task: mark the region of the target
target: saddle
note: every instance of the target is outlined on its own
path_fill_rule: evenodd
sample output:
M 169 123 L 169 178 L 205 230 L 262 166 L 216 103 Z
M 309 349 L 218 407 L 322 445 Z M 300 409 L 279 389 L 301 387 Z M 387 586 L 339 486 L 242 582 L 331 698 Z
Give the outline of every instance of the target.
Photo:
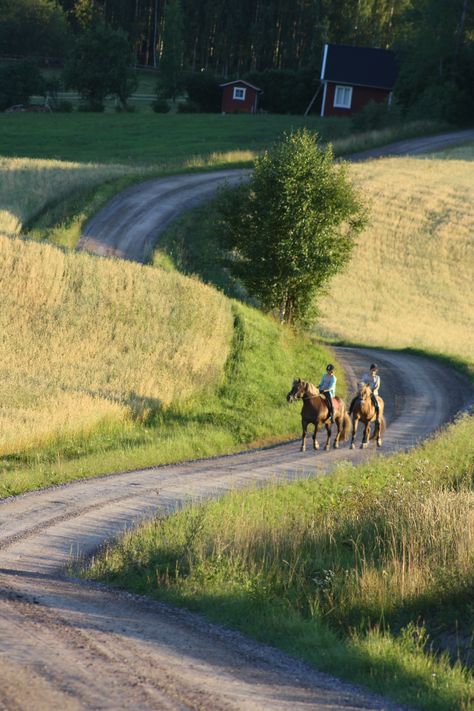
M 340 409 L 340 398 L 337 396 L 336 396 L 332 398 L 332 399 L 334 411 Z M 326 397 L 324 393 L 319 393 L 321 399 L 326 400 Z

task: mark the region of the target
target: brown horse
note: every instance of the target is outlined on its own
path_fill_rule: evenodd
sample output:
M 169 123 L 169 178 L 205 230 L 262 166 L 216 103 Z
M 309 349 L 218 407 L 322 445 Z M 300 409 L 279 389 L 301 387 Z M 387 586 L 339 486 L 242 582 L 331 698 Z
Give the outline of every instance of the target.
M 324 424 L 327 432 L 327 440 L 324 449 L 329 450 L 331 434 L 331 422 L 326 399 L 312 383 L 297 378 L 293 383 L 290 391 L 287 395 L 287 401 L 290 403 L 296 400 L 303 399 L 302 418 L 302 434 L 301 451 L 306 451 L 306 435 L 309 424 L 314 424 L 313 445 L 314 450 L 320 449 L 316 438 L 319 426 Z M 339 442 L 347 439 L 351 429 L 351 422 L 344 403 L 340 398 L 336 397 L 333 400 L 335 422 L 337 426 L 337 433 L 333 445 L 336 450 L 339 446 Z
M 382 445 L 381 435 L 385 428 L 384 409 L 384 403 L 381 397 L 377 396 L 379 407 L 379 417 L 377 420 L 375 407 L 371 398 L 371 387 L 367 384 L 362 382 L 358 384 L 358 395 L 352 410 L 352 422 L 353 426 L 352 431 L 352 436 L 350 448 L 354 448 L 354 441 L 360 420 L 364 425 L 364 433 L 361 448 L 366 448 L 368 444 L 371 423 L 375 422 L 374 432 L 370 440 L 375 438 L 379 447 Z

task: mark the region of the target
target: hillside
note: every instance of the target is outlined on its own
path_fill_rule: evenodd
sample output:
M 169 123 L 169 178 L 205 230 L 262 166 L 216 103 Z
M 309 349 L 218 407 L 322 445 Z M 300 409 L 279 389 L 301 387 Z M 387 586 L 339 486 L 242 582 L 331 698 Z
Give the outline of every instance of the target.
M 386 158 L 348 166 L 349 174 L 362 192 L 369 215 L 369 224 L 362 234 L 345 271 L 331 281 L 327 295 L 319 302 L 320 314 L 315 331 L 318 336 L 334 340 L 387 347 L 413 347 L 462 356 L 472 360 L 474 351 L 474 332 L 471 325 L 474 308 L 474 164 L 470 145 L 418 158 Z M 238 293 L 226 274 L 216 266 L 215 253 L 218 248 L 214 212 L 207 206 L 183 216 L 162 235 L 154 258 L 155 264 L 165 263 L 169 255 L 181 270 L 199 274 L 233 294 Z
M 328 296 L 322 300 L 318 333 L 340 340 L 396 347 L 421 347 L 474 359 L 474 331 L 472 327 L 474 304 L 474 166 L 471 147 L 451 149 L 444 159 L 436 154 L 423 159 L 409 158 L 383 159 L 353 166 L 351 172 L 363 191 L 370 211 L 370 223 L 359 240 L 348 268 L 333 280 Z
M 188 278 L 132 264 L 94 259 L 88 256 L 64 252 L 54 247 L 0 237 L 0 287 L 2 340 L 0 346 L 1 377 L 0 382 L 0 451 L 3 455 L 36 445 L 53 436 L 90 429 L 105 419 L 124 420 L 172 401 L 191 396 L 222 381 L 224 365 L 230 351 L 232 335 L 232 316 L 229 302 L 213 289 Z

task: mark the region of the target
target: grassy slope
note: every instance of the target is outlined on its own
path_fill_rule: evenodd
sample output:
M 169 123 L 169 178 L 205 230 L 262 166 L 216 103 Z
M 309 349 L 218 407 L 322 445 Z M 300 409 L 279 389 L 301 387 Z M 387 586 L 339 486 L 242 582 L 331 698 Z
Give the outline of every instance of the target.
M 370 224 L 361 237 L 347 269 L 333 280 L 328 296 L 321 304 L 320 333 L 341 340 L 393 347 L 414 346 L 459 355 L 474 361 L 474 331 L 472 324 L 474 303 L 474 161 L 461 159 L 462 154 L 471 155 L 472 148 L 466 147 L 455 152 L 456 159 L 444 160 L 437 155 L 425 160 L 412 158 L 379 160 L 366 165 L 353 166 L 352 170 L 370 205 Z

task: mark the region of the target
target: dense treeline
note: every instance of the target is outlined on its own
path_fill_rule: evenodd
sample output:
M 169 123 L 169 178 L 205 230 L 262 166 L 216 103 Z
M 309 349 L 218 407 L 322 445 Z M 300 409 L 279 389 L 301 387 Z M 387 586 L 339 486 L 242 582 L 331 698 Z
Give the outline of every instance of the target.
M 473 107 L 469 87 L 474 81 L 474 0 L 284 0 L 128 0 L 0 0 L 0 55 L 52 57 L 62 62 L 78 36 L 103 22 L 126 35 L 136 64 L 165 69 L 171 78 L 166 90 L 169 96 L 177 95 L 177 74 L 184 72 L 204 72 L 223 78 L 247 75 L 255 77 L 269 71 L 301 72 L 310 70 L 317 78 L 324 42 L 333 42 L 395 49 L 402 63 L 397 97 L 403 106 L 418 106 L 418 111 L 437 105 L 439 115 L 447 112 L 445 104 L 457 103 L 456 111 L 467 117 Z M 306 86 L 302 94 L 311 94 L 312 87 Z

